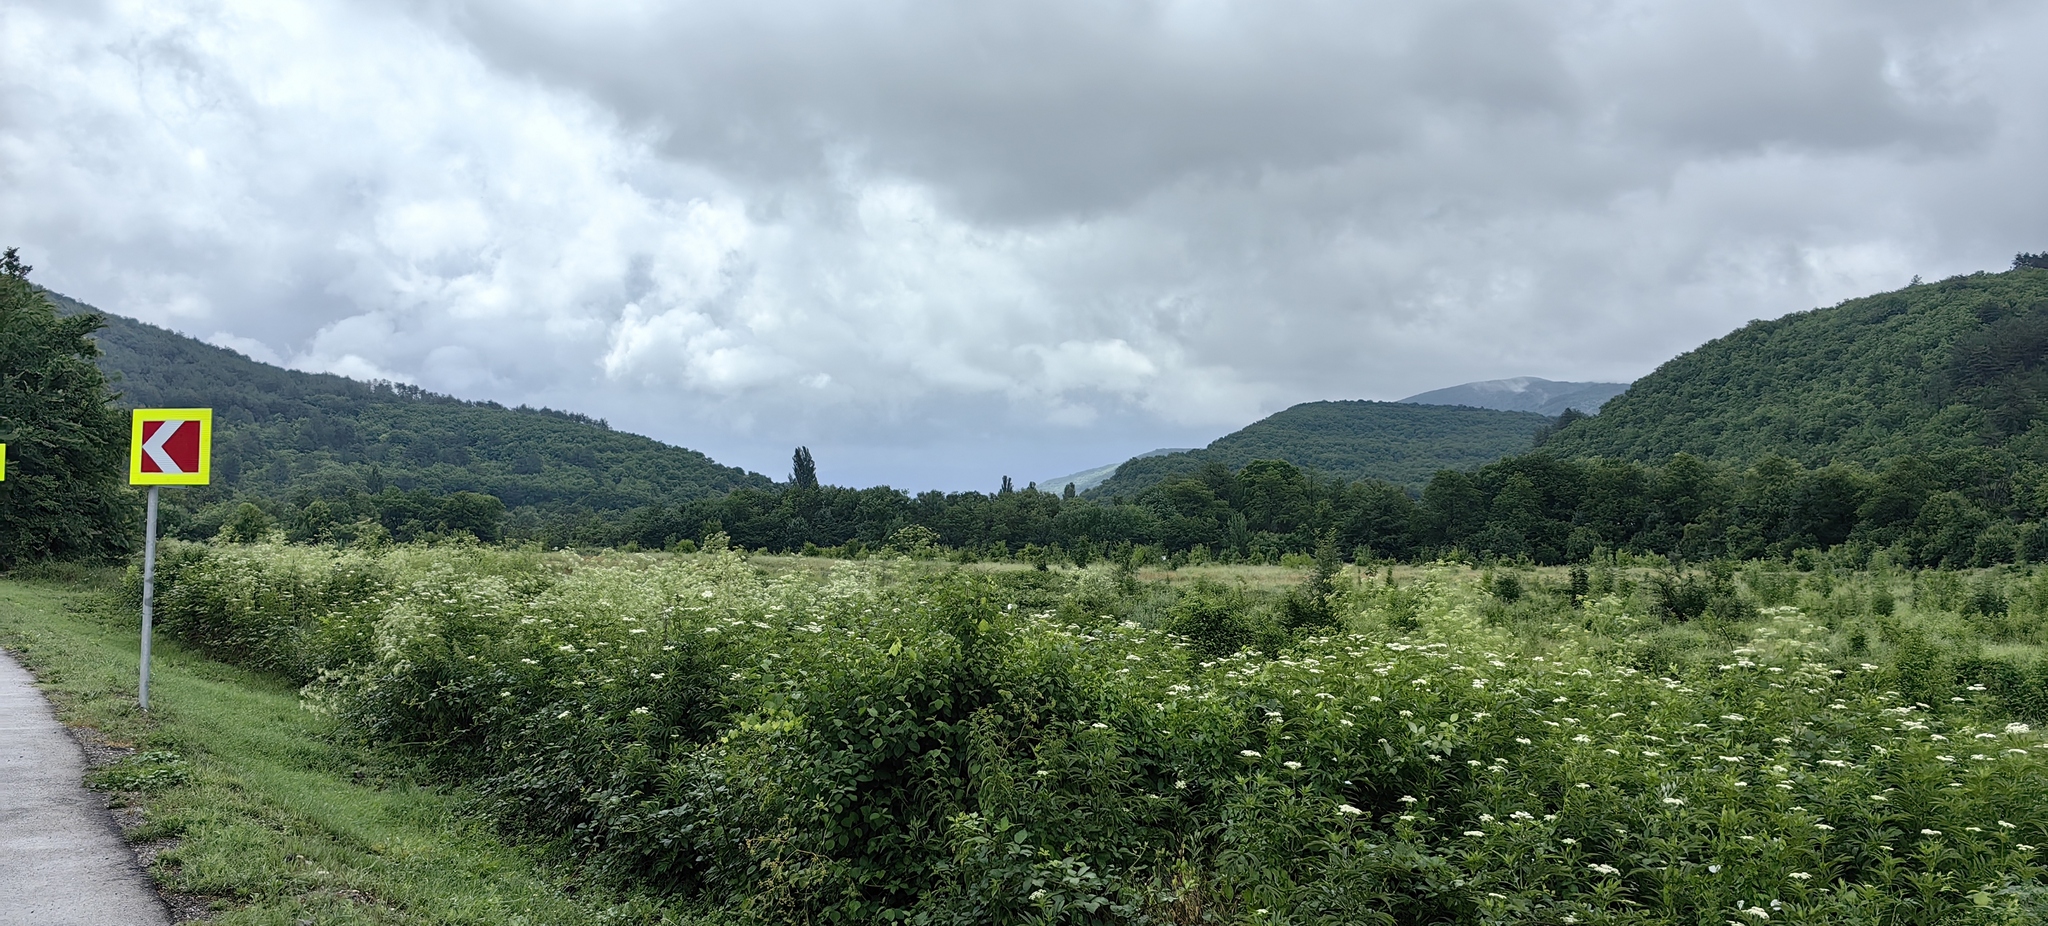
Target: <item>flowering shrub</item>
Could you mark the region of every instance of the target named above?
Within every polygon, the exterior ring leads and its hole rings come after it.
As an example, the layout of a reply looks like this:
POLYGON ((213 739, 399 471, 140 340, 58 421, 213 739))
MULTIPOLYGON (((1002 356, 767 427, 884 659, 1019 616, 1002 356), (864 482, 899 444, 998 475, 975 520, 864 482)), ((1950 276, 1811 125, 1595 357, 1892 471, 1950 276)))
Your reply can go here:
POLYGON ((508 830, 569 852, 595 872, 759 922, 1756 923, 2009 923, 2043 915, 2041 847, 2048 843, 2048 741, 1982 678, 2022 688, 2035 675, 1969 642, 1968 613, 1876 614, 1868 576, 1835 578, 1827 596, 1770 578, 1772 606, 1710 609, 1683 623, 1658 618, 1658 585, 1591 595, 1536 586, 1509 603, 1449 567, 1397 588, 1357 587, 1339 597, 1348 627, 1288 637, 1217 609, 1271 606, 1209 585, 1180 605, 1145 606, 1097 573, 940 572, 925 564, 843 564, 824 576, 767 574, 731 554, 678 558, 618 554, 591 561, 469 548, 407 548, 372 554, 261 547, 175 551, 166 591, 166 626, 230 655, 306 675, 308 697, 366 735, 411 747, 444 773, 476 787, 508 830))

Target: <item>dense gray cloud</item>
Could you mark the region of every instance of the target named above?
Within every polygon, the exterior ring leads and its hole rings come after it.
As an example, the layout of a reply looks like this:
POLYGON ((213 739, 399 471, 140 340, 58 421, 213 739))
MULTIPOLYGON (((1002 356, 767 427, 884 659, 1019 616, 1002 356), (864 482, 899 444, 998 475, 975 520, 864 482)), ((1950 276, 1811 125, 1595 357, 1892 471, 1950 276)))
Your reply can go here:
POLYGON ((2048 248, 2042 56, 2048 9, 2028 3, 1314 2, 807 2, 607 4, 250 2, 89 4, 0 0, 0 237, 24 246, 47 284, 97 304, 296 367, 406 380, 464 396, 570 407, 779 476, 791 445, 809 443, 831 481, 957 488, 1070 471, 1161 445, 1195 445, 1288 403, 1319 398, 1391 398, 1478 378, 1627 379, 1741 323, 1950 273, 2001 268, 2014 251, 2048 248))

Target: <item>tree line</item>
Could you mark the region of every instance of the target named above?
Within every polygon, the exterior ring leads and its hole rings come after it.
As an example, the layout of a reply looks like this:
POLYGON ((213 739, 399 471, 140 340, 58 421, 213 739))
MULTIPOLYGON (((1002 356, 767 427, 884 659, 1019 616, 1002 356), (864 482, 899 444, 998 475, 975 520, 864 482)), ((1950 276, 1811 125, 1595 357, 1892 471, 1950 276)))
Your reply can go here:
POLYGON ((883 487, 859 490, 814 484, 740 490, 671 507, 650 506, 614 523, 602 543, 664 549, 718 535, 753 550, 849 554, 917 546, 979 557, 1043 556, 1084 561, 1141 547, 1180 561, 1273 562, 1332 541, 1347 559, 1407 561, 1465 557, 1563 564, 1615 550, 1687 559, 1792 557, 1846 545, 1865 554, 1885 550, 1896 563, 1957 567, 2048 560, 2048 469, 2003 451, 1974 449, 1938 455, 1900 457, 1875 470, 1847 463, 1815 468, 1774 456, 1740 468, 1681 454, 1662 464, 1560 457, 1537 450, 1467 471, 1440 470, 1418 494, 1382 481, 1329 479, 1282 461, 1261 460, 1234 471, 1221 464, 1165 481, 1131 498, 1092 499, 1036 490, 912 494, 883 487))

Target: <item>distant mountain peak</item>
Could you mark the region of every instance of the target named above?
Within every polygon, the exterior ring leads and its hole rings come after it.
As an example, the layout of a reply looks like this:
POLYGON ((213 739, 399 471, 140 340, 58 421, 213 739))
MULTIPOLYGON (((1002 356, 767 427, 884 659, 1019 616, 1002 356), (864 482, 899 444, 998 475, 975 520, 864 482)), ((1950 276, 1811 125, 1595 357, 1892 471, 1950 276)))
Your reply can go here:
POLYGON ((1530 376, 1519 376, 1501 379, 1473 382, 1422 393, 1398 400, 1402 404, 1455 405, 1506 411, 1527 411, 1555 417, 1568 408, 1595 415, 1604 403, 1627 389, 1629 384, 1594 382, 1561 382, 1530 376))
POLYGON ((1483 391, 1522 393, 1533 387, 1578 385, 1557 382, 1530 376, 1515 377, 1464 384, 1463 388, 1468 388, 1483 391))

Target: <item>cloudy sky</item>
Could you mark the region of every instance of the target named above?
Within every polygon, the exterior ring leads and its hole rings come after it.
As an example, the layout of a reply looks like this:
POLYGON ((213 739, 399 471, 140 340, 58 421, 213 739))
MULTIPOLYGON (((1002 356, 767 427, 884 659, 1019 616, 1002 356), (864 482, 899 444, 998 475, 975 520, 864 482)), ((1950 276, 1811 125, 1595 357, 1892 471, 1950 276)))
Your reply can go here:
POLYGON ((1292 402, 1330 398, 1390 399, 1478 378, 1629 379, 1744 322, 2008 262, 2048 243, 2048 5, 2039 2, 1502 0, 1139 0, 496 3, 296 0, 0 0, 0 241, 21 246, 41 283, 85 301, 292 367, 406 381, 465 397, 574 409, 781 478, 794 445, 810 445, 831 483, 989 489, 1007 472, 1022 484, 1163 446, 1198 445, 1292 402))

